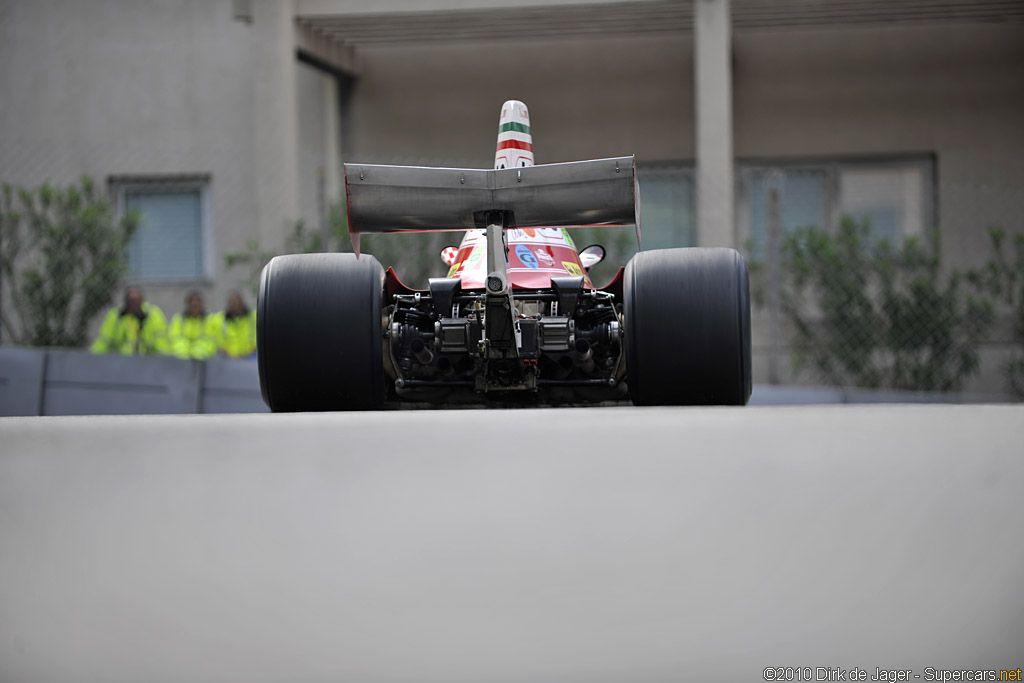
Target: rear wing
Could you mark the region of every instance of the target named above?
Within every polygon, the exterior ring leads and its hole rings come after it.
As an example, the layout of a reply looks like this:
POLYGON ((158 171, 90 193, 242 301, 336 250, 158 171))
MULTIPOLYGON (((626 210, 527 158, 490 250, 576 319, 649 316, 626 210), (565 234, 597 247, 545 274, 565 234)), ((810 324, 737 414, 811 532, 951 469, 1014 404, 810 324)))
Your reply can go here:
POLYGON ((635 225, 639 243, 640 234, 639 199, 633 156, 615 158, 492 170, 344 164, 349 231, 357 254, 360 234, 429 231, 461 231, 485 227, 479 220, 485 211, 511 211, 514 227, 635 225))

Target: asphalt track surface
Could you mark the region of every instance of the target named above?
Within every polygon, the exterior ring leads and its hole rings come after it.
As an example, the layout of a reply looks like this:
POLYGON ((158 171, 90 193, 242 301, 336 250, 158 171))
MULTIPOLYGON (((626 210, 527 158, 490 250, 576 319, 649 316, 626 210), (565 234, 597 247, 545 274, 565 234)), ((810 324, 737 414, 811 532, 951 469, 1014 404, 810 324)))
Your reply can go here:
POLYGON ((827 675, 822 666, 852 671, 911 670, 910 680, 942 680, 942 671, 1015 669, 1024 666, 1024 406, 831 406, 802 408, 465 410, 337 414, 0 419, 0 681, 469 681, 764 681, 766 667, 810 667, 813 680, 827 675))

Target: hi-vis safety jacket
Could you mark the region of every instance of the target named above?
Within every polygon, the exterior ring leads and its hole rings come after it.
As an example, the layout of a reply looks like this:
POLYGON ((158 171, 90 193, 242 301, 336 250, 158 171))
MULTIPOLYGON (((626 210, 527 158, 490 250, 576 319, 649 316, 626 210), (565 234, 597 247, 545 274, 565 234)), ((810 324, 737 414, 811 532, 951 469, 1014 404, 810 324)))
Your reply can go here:
POLYGON ((167 338, 167 325, 165 316, 159 307, 143 302, 141 316, 132 315, 122 308, 114 308, 109 311, 102 324, 98 335, 91 348, 92 353, 117 353, 127 355, 150 355, 167 353, 169 348, 167 338))
POLYGON ((179 313, 173 316, 168 336, 171 354, 180 358, 189 358, 203 360, 214 356, 218 350, 220 333, 217 315, 206 315, 194 317, 179 313))
POLYGON ((232 316, 226 312, 215 314, 218 319, 218 328, 220 332, 220 348, 228 357, 241 358, 252 355, 256 350, 256 313, 253 309, 236 316, 232 316))

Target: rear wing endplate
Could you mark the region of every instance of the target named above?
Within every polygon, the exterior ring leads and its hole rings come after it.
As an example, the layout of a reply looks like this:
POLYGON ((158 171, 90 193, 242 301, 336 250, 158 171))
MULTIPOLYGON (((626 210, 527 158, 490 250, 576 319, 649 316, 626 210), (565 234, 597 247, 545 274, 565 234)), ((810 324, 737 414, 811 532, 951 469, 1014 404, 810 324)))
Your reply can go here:
POLYGON ((461 231, 484 227, 478 220, 485 212, 512 211, 515 227, 635 225, 638 241, 640 236, 639 199, 633 156, 493 170, 345 164, 346 197, 349 231, 357 254, 359 234, 430 231, 461 231))

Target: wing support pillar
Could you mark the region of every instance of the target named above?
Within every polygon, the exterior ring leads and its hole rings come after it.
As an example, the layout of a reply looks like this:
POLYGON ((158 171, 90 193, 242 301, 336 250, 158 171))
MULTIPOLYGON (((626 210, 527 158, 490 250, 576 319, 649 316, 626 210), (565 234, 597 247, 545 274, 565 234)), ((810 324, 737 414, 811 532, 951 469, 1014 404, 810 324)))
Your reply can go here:
POLYGON ((516 226, 513 211, 503 210, 490 210, 475 213, 474 217, 478 227, 486 230, 487 275, 484 298, 484 336, 480 343, 480 354, 486 370, 477 376, 476 390, 483 392, 494 389, 506 389, 523 382, 519 360, 522 335, 516 312, 513 290, 510 286, 507 230, 516 226))
POLYGON ((478 224, 486 229, 487 276, 486 283, 484 329, 484 354, 487 359, 518 359, 521 334, 515 316, 515 305, 513 293, 509 283, 509 265, 507 235, 506 231, 514 226, 513 212, 496 210, 480 212, 476 216, 478 224))

